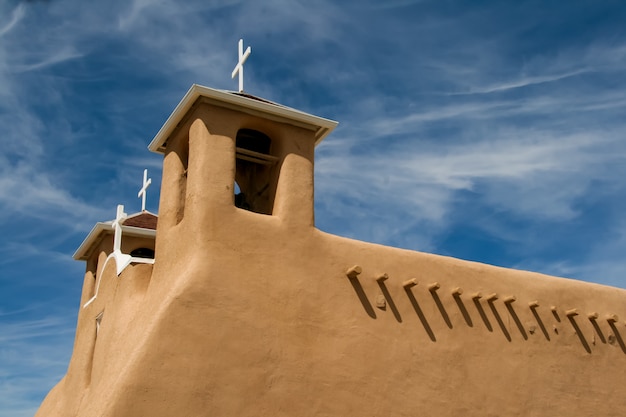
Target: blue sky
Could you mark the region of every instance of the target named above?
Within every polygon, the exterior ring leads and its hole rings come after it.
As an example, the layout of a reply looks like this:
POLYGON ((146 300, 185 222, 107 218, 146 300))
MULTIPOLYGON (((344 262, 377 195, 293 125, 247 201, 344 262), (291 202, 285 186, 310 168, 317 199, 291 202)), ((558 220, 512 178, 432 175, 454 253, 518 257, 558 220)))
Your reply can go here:
POLYGON ((148 193, 148 209, 157 213, 161 158, 145 148, 192 83, 235 91, 238 82, 229 78, 237 59, 238 38, 253 48, 245 67, 245 92, 341 122, 337 129, 316 150, 316 223, 321 230, 358 239, 626 288, 626 5, 620 1, 311 1, 188 1, 148 0, 93 2, 55 0, 23 2, 0 0, 0 254, 0 416, 30 416, 65 371, 71 354, 84 265, 70 258, 95 222, 113 219, 117 204, 124 204, 128 213, 139 211, 142 203, 136 197, 145 167, 154 181, 148 193))

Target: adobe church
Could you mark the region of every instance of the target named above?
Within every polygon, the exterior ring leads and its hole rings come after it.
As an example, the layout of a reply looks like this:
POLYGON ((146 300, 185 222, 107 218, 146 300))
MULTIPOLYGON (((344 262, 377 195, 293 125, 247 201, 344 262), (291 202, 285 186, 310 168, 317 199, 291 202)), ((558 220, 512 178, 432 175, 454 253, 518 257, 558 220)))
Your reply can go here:
MULTIPOLYGON (((626 416, 626 290, 372 244, 327 234, 314 227, 314 150, 338 123, 244 93, 241 79, 238 93, 192 85, 148 147, 164 157, 158 218, 146 210, 130 215, 119 205, 115 220, 96 224, 73 257, 86 263, 74 348, 67 373, 47 396, 36 415, 41 417, 234 416, 238 417, 313 416, 626 416)), ((246 55, 240 43, 238 71, 241 78, 246 55)), ((144 174, 143 197, 150 182, 144 174)))

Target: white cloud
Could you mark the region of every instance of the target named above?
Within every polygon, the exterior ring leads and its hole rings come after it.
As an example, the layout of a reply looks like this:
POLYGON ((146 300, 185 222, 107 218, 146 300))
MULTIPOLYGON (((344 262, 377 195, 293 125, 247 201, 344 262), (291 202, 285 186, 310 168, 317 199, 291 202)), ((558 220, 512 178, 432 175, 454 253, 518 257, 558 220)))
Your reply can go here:
POLYGON ((43 68, 61 63, 66 61, 75 59, 80 58, 84 54, 76 52, 72 46, 65 46, 60 50, 52 52, 52 54, 48 55, 39 59, 43 59, 41 61, 30 64, 22 65, 15 65, 15 70, 24 72, 29 71, 38 70, 43 68))
MULTIPOLYGON (((49 239, 51 240, 38 244, 12 240, 0 244, 0 252, 2 256, 0 259, 0 265, 8 266, 9 264, 18 265, 35 260, 42 265, 46 265, 50 268, 58 266, 69 273, 76 273, 80 275, 83 265, 73 260, 69 253, 61 252, 51 249, 45 248, 53 243, 56 243, 54 238, 49 239)), ((57 240, 61 240, 66 237, 61 234, 57 240)), ((39 280, 33 280, 34 285, 38 284, 39 280)))
POLYGON ((18 4, 11 13, 11 17, 10 21, 6 23, 3 27, 0 27, 0 38, 12 30, 25 15, 25 8, 24 4, 18 4))
POLYGON ((48 315, 40 318, 30 319, 19 317, 13 321, 0 320, 0 343, 3 347, 0 351, 0 397, 1 411, 12 416, 32 416, 46 392, 60 379, 66 371, 71 349, 71 336, 74 332, 74 322, 62 316, 54 316, 48 315))
POLYGON ((36 164, 32 165, 23 163, 13 164, 4 159, 0 173, 0 221, 9 222, 17 215, 43 220, 55 224, 65 225, 73 230, 85 228, 86 219, 105 218, 108 213, 104 208, 89 205, 72 196, 68 191, 55 185, 46 171, 36 170, 36 164))
POLYGON ((465 93, 452 93, 457 95, 468 94, 486 94, 505 91, 513 89, 525 87, 533 85, 542 84, 561 80, 583 74, 588 72, 590 70, 582 69, 572 71, 559 74, 534 76, 523 76, 519 79, 502 83, 494 84, 478 88, 473 88, 465 93))
MULTIPOLYGON (((456 194, 461 191, 479 191, 481 203, 512 215, 536 221, 569 221, 580 214, 576 204, 588 191, 593 181, 618 182, 626 173, 626 146, 621 139, 626 132, 626 128, 621 127, 614 131, 601 130, 568 133, 548 128, 522 127, 518 128, 468 124, 468 128, 456 140, 443 142, 427 138, 388 142, 381 126, 393 126, 404 123, 394 118, 373 120, 358 127, 358 133, 371 132, 368 137, 359 135, 330 138, 321 147, 316 167, 318 191, 317 195, 330 207, 337 204, 329 201, 348 199, 357 207, 368 207, 373 213, 394 211, 399 220, 388 219, 390 231, 398 228, 399 232, 389 232, 388 236, 360 234, 360 239, 389 243, 389 235, 408 233, 415 224, 428 222, 430 229, 421 233, 433 233, 432 238, 449 226, 451 220, 448 216, 456 201, 456 194), (357 150, 366 145, 370 151, 362 153, 357 150)), ((495 230, 506 240, 515 240, 508 230, 495 230)), ((428 242, 429 236, 421 236, 422 243, 428 242)), ((333 209, 338 212, 345 211, 346 206, 333 209)))
MULTIPOLYGON (((42 318, 23 321, 16 323, 8 323, 4 322, 0 323, 1 332, 0 333, 0 343, 6 346, 12 343, 23 342, 28 340, 34 338, 64 334, 74 334, 74 328, 73 324, 69 323, 67 319, 59 316, 48 316, 42 318)), ((53 358, 45 356, 35 358, 31 358, 33 364, 39 366, 59 364, 53 358)))

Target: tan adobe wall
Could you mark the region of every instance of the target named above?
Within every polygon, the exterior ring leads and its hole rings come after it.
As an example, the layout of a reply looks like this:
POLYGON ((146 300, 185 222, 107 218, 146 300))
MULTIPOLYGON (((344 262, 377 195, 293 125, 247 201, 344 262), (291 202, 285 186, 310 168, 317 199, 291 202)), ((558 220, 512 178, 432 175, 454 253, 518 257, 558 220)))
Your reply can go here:
POLYGON ((312 226, 312 135, 303 129, 274 123, 259 127, 260 121, 251 116, 200 105, 169 142, 165 157, 155 266, 135 265, 116 277, 114 265, 105 267, 98 299, 80 312, 75 349, 67 376, 47 397, 37 416, 307 416, 623 416, 626 410, 621 393, 626 381, 626 325, 626 294, 624 290, 359 242, 322 233, 312 226), (271 136, 292 138, 293 148, 281 155, 273 216, 240 210, 233 206, 234 136, 239 128, 251 126, 272 129, 271 136), (363 273, 349 278, 345 272, 359 264, 363 273), (104 314, 97 339, 95 318, 103 310, 104 314), (410 288, 402 285, 413 277, 420 283, 410 288), (387 273, 385 282, 375 279, 387 273), (482 298, 471 298, 480 291, 482 298))
MULTIPOLYGON (((620 394, 626 376, 618 371, 626 362, 623 321, 612 327, 605 318, 606 314, 625 315, 622 290, 370 245, 326 235, 311 229, 297 238, 274 218, 234 209, 229 222, 250 233, 234 233, 226 228, 218 239, 190 249, 185 259, 170 260, 170 267, 158 286, 150 286, 145 297, 131 297, 118 288, 113 299, 102 300, 106 316, 95 352, 91 387, 82 400, 79 415, 172 415, 182 412, 211 415, 275 415, 281 410, 287 415, 410 415, 425 409, 432 415, 620 415, 623 411, 620 394), (477 307, 470 294, 477 291, 502 294, 493 304, 480 300, 477 307), (363 273, 353 281, 343 272, 355 262, 363 265, 363 273), (413 276, 421 281, 407 293, 401 282, 413 276), (580 332, 564 313, 574 307, 582 313, 573 319, 580 332), (586 314, 593 311, 600 313, 597 331, 586 314), (383 271, 390 275, 383 288, 374 278, 383 271), (387 308, 376 308, 376 298, 386 293, 387 308), (507 308, 501 297, 514 294, 518 299, 507 308), (436 281, 441 285, 435 296, 425 284, 436 281), (450 290, 459 286, 465 290, 456 301, 450 290), (535 315, 527 302, 539 300, 535 315), (560 321, 552 314, 551 306, 555 304, 560 321)), ((89 315, 85 332, 92 335, 96 305, 89 315)), ((117 282, 131 284, 137 278, 125 271, 117 282)), ((113 266, 108 273, 111 282, 117 281, 113 266)), ((140 265, 144 273, 147 278, 150 266, 140 265)))

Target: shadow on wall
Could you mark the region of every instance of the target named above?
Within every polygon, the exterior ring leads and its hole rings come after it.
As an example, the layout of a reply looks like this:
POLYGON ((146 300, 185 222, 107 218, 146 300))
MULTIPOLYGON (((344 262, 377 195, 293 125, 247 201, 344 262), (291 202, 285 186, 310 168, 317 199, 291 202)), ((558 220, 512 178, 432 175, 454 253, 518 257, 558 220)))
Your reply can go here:
POLYGON ((386 306, 388 304, 396 320, 400 323, 402 322, 401 316, 389 292, 385 282, 388 278, 388 274, 382 274, 376 278, 376 280, 380 289, 386 306))
MULTIPOLYGON (((526 329, 519 316, 513 304, 520 305, 515 296, 500 297, 495 293, 483 297, 482 293, 477 292, 470 295, 471 301, 476 312, 489 332, 494 332, 488 312, 496 322, 501 332, 507 340, 512 343, 511 330, 505 323, 513 322, 523 340, 527 340, 539 328, 546 341, 551 341, 551 337, 547 327, 539 312, 539 302, 535 300, 527 303, 536 325, 532 324, 526 329), (501 313, 497 306, 503 304, 505 308, 505 313, 501 313), (502 303, 496 304, 499 299, 502 303), (504 318, 502 314, 509 315, 504 318), (484 305, 488 307, 487 312, 484 305)), ((605 316, 612 333, 606 336, 598 322, 599 313, 589 313, 588 318, 599 341, 603 344, 617 345, 626 355, 626 345, 617 327, 619 320, 616 315, 605 316)), ((419 319, 426 334, 433 343, 437 341, 435 333, 414 293, 414 288, 419 285, 418 281, 414 278, 402 282, 403 290, 413 310, 419 319)), ((362 268, 356 265, 348 269, 345 273, 360 303, 368 316, 373 319, 377 319, 375 308, 369 299, 360 280, 362 268)), ((397 322, 402 324, 402 318, 396 302, 391 295, 387 284, 389 276, 385 273, 374 277, 377 283, 381 293, 376 300, 375 306, 384 311, 388 306, 397 322)), ((435 282, 425 286, 448 329, 453 329, 453 323, 440 295, 441 291, 441 285, 435 282)), ((578 309, 564 310, 567 320, 586 352, 591 354, 592 350, 589 342, 577 322, 578 309)), ((473 328, 474 324, 469 311, 462 297, 463 288, 457 287, 452 289, 451 294, 461 316, 468 327, 473 328)), ((563 323, 560 315, 556 306, 551 306, 550 310, 556 324, 552 326, 555 335, 559 335, 558 323, 563 323)), ((595 335, 591 344, 595 345, 595 335)))
POLYGON ((423 326, 431 341, 435 342, 436 338, 434 333, 425 316, 416 299, 413 294, 411 289, 413 285, 410 286, 406 285, 405 287, 405 291, 411 303, 423 326))

